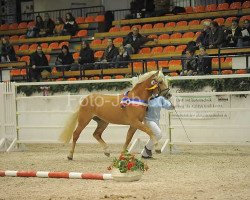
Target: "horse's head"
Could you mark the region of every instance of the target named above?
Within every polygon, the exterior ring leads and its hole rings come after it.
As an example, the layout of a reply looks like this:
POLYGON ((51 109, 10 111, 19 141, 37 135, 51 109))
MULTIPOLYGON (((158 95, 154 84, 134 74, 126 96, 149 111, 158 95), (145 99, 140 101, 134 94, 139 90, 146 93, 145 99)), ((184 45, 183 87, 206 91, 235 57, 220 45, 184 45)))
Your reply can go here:
POLYGON ((151 90, 153 94, 162 96, 168 99, 171 97, 171 93, 170 95, 169 90, 168 84, 166 84, 164 75, 163 75, 161 71, 158 71, 155 73, 148 79, 149 87, 146 88, 147 90, 151 90))

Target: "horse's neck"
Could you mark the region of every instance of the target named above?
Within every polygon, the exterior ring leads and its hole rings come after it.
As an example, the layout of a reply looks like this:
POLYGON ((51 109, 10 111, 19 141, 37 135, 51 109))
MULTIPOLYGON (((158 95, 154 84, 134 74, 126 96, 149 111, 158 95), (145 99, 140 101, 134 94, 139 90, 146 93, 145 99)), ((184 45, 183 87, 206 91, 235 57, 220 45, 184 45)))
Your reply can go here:
POLYGON ((146 86, 143 85, 145 84, 138 84, 140 85, 136 85, 131 91, 130 90, 129 97, 134 97, 138 98, 142 100, 148 100, 151 96, 152 95, 150 91, 146 90, 146 86))

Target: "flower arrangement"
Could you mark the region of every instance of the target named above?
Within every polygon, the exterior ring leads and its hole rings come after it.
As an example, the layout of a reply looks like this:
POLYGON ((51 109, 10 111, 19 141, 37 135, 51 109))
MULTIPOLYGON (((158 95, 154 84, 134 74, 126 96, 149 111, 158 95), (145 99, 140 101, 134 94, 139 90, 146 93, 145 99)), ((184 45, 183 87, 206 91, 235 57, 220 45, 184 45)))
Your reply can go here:
POLYGON ((143 172, 147 170, 148 170, 148 168, 147 164, 146 164, 140 160, 136 158, 135 159, 135 155, 131 154, 127 151, 123 153, 118 157, 120 158, 114 158, 113 162, 112 162, 111 166, 108 167, 108 171, 109 170, 115 169, 113 168, 119 169, 120 173, 124 173, 138 171, 143 172))

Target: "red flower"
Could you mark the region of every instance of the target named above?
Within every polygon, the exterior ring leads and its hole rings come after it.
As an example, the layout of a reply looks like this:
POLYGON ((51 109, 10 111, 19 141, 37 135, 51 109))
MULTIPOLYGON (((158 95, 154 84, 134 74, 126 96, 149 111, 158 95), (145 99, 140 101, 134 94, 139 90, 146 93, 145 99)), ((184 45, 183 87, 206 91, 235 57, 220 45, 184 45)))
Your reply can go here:
POLYGON ((134 165, 135 167, 135 162, 129 162, 127 165, 128 170, 130 170, 134 165))

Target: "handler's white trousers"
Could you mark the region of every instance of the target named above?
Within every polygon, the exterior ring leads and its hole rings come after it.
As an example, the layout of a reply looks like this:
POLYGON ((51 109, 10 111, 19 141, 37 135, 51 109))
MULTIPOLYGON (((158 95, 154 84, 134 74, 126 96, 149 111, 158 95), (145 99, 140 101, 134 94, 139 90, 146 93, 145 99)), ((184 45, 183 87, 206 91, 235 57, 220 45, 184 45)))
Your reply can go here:
MULTIPOLYGON (((146 123, 153 132, 155 136, 157 141, 158 141, 162 138, 162 134, 161 130, 159 126, 156 122, 152 121, 146 121, 146 123)), ((154 146, 154 143, 151 139, 147 142, 146 147, 148 150, 152 150, 154 146)), ((145 148, 142 153, 143 156, 148 156, 145 150, 145 148)))

